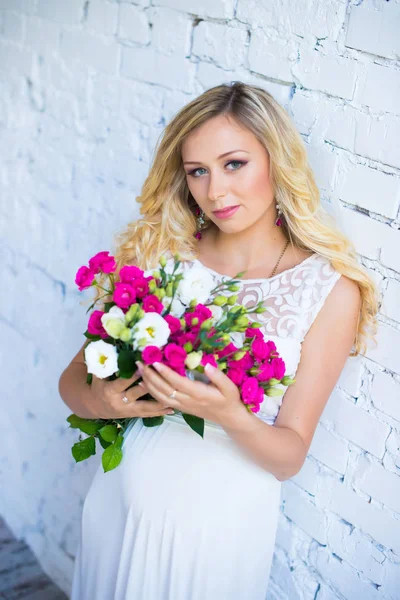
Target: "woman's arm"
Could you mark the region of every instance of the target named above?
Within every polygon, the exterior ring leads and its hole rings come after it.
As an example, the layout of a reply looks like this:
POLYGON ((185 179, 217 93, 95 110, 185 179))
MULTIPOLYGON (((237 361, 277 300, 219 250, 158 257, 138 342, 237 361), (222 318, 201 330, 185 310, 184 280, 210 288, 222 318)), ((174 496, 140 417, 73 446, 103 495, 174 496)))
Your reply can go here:
POLYGON ((95 419, 100 417, 96 414, 96 403, 91 393, 91 387, 86 383, 87 373, 87 368, 84 359, 83 351, 88 342, 87 339, 71 362, 63 372, 59 380, 59 393, 63 401, 71 410, 75 414, 80 417, 90 419, 95 419))
POLYGON ((241 412, 228 422, 222 424, 223 429, 259 464, 281 481, 288 479, 298 473, 304 462, 321 415, 342 371, 353 345, 357 329, 361 298, 358 285, 347 277, 341 276, 331 291, 302 343, 301 358, 296 374, 296 382, 287 389, 279 413, 273 426, 263 422, 254 414, 241 412))

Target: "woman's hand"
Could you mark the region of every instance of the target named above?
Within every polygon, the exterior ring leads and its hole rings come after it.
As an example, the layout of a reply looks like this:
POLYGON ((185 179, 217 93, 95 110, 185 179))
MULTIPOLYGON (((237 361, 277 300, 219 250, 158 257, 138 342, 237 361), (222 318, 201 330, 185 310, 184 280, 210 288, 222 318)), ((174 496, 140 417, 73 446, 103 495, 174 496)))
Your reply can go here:
POLYGON ((137 362, 138 369, 142 376, 145 389, 165 407, 169 406, 180 412, 191 414, 218 424, 222 426, 248 413, 246 408, 241 399, 238 387, 218 368, 205 369, 205 373, 210 380, 210 384, 191 380, 185 376, 180 375, 162 363, 155 363, 150 366, 137 362), (176 389, 176 394, 173 399, 168 396, 176 389))
POLYGON ((160 416, 173 413, 168 404, 162 403, 156 400, 139 400, 140 397, 148 393, 145 387, 136 385, 130 388, 132 384, 140 378, 140 374, 137 370, 130 379, 120 378, 110 381, 105 379, 99 378, 93 374, 91 386, 91 392, 95 400, 96 409, 99 419, 116 419, 140 417, 139 418, 160 416), (130 402, 125 402, 121 399, 126 396, 130 402))

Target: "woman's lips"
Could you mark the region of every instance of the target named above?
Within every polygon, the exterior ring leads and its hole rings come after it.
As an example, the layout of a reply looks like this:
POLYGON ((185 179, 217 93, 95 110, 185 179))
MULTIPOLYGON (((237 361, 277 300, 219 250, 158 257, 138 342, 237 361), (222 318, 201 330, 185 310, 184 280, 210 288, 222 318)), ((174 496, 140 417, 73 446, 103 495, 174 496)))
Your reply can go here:
POLYGON ((235 206, 232 206, 220 211, 213 211, 213 213, 217 218, 224 219, 233 216, 239 208, 241 206, 239 205, 235 206))

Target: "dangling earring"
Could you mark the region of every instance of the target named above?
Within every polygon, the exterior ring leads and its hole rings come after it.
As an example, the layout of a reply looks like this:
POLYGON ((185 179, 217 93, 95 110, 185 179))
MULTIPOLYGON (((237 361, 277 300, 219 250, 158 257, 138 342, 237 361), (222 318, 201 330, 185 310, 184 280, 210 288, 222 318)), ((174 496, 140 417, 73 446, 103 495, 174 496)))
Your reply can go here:
POLYGON ((197 223, 198 230, 194 235, 194 237, 199 240, 202 238, 201 230, 205 222, 204 217, 205 214, 201 208, 198 205, 196 209, 197 223))
POLYGON ((280 216, 282 212, 282 211, 279 205, 277 203, 276 205, 276 209, 278 209, 278 216, 275 222, 276 227, 277 226, 281 226, 282 222, 280 216))

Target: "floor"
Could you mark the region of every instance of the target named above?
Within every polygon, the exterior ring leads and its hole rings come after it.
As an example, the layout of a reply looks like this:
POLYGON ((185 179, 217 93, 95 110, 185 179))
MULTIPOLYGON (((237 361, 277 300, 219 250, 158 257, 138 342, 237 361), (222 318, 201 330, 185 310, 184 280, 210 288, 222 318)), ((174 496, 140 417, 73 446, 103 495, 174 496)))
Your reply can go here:
POLYGON ((68 598, 42 570, 33 553, 27 545, 22 541, 15 538, 10 530, 4 521, 0 516, 0 600, 68 600, 68 598))

